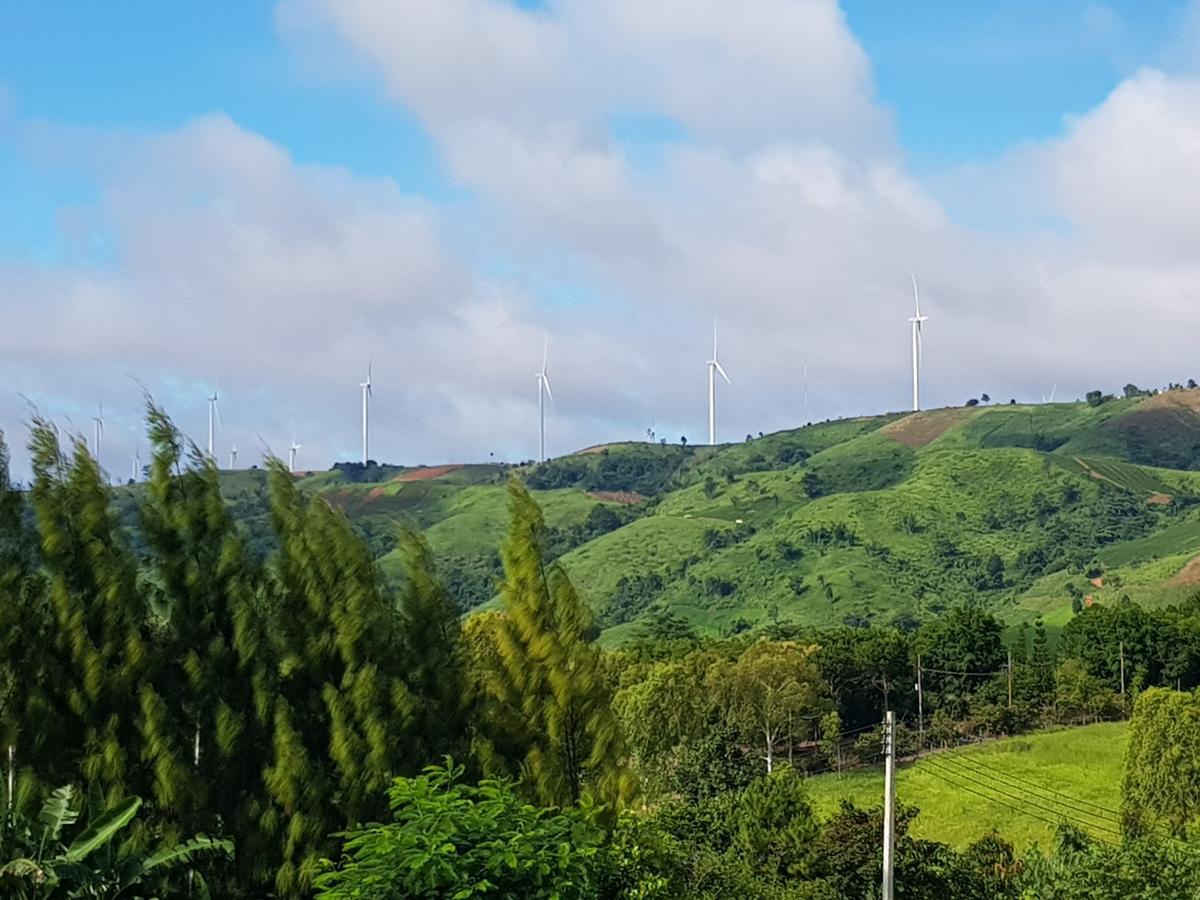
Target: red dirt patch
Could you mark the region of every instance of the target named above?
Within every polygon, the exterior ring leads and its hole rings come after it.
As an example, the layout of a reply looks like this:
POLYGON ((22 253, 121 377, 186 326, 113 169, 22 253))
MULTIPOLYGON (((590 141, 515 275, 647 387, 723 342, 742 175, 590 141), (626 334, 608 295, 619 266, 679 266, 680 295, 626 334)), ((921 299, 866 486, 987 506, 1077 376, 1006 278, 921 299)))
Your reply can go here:
POLYGON ((1147 503, 1158 505, 1169 505, 1172 501, 1172 495, 1161 493, 1152 493, 1147 499, 1147 503))
POLYGON ((1090 583, 1095 587, 1100 588, 1104 586, 1104 580, 1103 576, 1090 579, 1090 583))
POLYGON ((914 449, 926 446, 954 426, 975 414, 976 410, 969 408, 949 408, 930 411, 915 412, 882 427, 879 431, 896 442, 914 449))
POLYGON ((1200 389, 1184 389, 1180 390, 1167 391, 1145 399, 1126 415, 1132 415, 1138 412, 1165 409, 1184 409, 1200 414, 1200 389))
POLYGON ((1177 574, 1167 581, 1167 586, 1187 586, 1200 584, 1200 555, 1190 560, 1177 574))
POLYGON ((606 450, 616 447, 621 446, 621 442, 590 446, 577 451, 573 455, 577 455, 598 454, 606 450))
POLYGON ((645 498, 637 492, 627 491, 590 491, 586 494, 592 498, 601 501, 612 502, 627 505, 636 505, 644 502, 645 498))
POLYGON ((419 468, 406 471, 389 480, 393 482, 411 482, 428 480, 437 478, 464 467, 460 464, 447 465, 419 468))

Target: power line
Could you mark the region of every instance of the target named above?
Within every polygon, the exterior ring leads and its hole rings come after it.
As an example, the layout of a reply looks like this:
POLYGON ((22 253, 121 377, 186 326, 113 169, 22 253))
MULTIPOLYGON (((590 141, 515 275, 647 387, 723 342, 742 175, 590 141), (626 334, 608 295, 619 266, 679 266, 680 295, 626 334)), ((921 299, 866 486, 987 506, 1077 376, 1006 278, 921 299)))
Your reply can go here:
MULTIPOLYGON (((1066 808, 1082 822, 1093 818, 1104 824, 1098 825, 1119 834, 1119 821, 1110 821, 1107 815, 1088 811, 1061 800, 1056 800, 1050 797, 1035 795, 1034 800, 1066 808), (1109 829, 1110 824, 1113 828, 1109 829)), ((978 775, 986 780, 998 776, 990 776, 960 762, 953 763, 948 759, 938 759, 938 763, 946 766, 951 770, 964 777, 978 775)), ((1032 792, 1030 788, 1023 788, 1019 785, 1004 784, 1004 788, 1014 788, 1019 791, 1024 790, 1032 792)), ((986 784, 989 788, 1002 793, 1004 789, 994 784, 986 784)), ((1064 814, 1061 809, 1052 809, 1053 813, 1064 814)), ((1030 800, 1022 800, 1028 803, 1035 802, 1030 800)))
POLYGON ((924 674, 936 674, 960 676, 993 677, 992 676, 1007 674, 1007 668, 999 670, 986 672, 982 671, 948 670, 935 669, 926 667, 922 667, 920 671, 924 674))
POLYGON ((970 758, 960 754, 947 754, 945 759, 955 759, 959 762, 984 768, 996 773, 996 777, 1017 782, 1014 787, 1036 790, 1059 796, 1074 803, 1090 807, 1119 818, 1121 814, 1119 810, 1108 807, 1046 787, 1039 783, 1004 770, 978 759, 970 758))
MULTIPOLYGON (((945 766, 928 758, 925 762, 933 764, 930 770, 937 777, 956 787, 977 795, 990 802, 994 802, 1031 817, 1056 826, 1064 822, 1083 829, 1092 828, 1120 838, 1120 831, 1102 824, 1093 823, 1054 811, 1060 817, 1056 820, 1043 815, 1041 809, 1031 809, 1032 804, 1027 800, 1009 793, 993 785, 975 778, 958 770, 945 766), (989 796, 964 784, 957 784, 953 779, 973 783, 1012 802, 1007 802, 1003 799, 989 796)), ((1112 843, 1109 838, 1100 838, 1112 843)))

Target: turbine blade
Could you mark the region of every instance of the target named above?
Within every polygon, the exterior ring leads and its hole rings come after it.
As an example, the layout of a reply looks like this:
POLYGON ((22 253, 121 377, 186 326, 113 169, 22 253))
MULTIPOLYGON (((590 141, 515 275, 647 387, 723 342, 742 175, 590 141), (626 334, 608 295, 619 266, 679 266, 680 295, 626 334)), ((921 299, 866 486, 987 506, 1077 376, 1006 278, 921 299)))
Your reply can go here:
POLYGON ((542 370, 541 370, 543 375, 545 374, 548 360, 548 335, 544 337, 544 346, 542 370))
POLYGON ((724 369, 718 361, 714 359, 713 364, 715 368, 728 384, 731 384, 731 380, 724 369))
POLYGON ((916 311, 916 315, 919 319, 921 315, 919 304, 919 291, 917 281, 914 273, 912 276, 912 280, 914 292, 914 298, 916 311))
POLYGON ((547 375, 543 372, 541 376, 542 382, 545 388, 548 397, 553 403, 553 397, 551 389, 550 382, 547 375))

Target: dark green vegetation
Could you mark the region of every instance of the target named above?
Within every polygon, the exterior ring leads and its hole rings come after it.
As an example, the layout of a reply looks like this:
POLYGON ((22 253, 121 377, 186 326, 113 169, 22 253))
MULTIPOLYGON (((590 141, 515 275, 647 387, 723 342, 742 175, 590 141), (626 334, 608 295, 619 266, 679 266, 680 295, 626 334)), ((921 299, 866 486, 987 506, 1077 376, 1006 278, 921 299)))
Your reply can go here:
MULTIPOLYGON (((111 831, 113 858, 139 875, 121 896, 177 896, 187 873, 148 863, 202 835, 233 845, 233 856, 189 861, 217 897, 402 896, 777 898, 873 896, 878 877, 880 814, 874 804, 817 809, 801 776, 875 765, 883 709, 897 712, 901 753, 926 752, 922 766, 954 766, 942 748, 1042 727, 1132 716, 1129 757, 1156 778, 1125 768, 1120 822, 1096 831, 1055 812, 1055 847, 1016 852, 1004 832, 953 845, 911 831, 923 798, 905 795, 897 853, 901 896, 970 897, 1192 895, 1200 885, 1200 866, 1187 840, 1200 809, 1199 767, 1176 748, 1194 715, 1190 691, 1200 684, 1200 603, 1187 588, 1129 598, 1120 571, 1189 545, 1192 474, 1145 468, 1123 459, 978 445, 965 431, 1015 408, 948 410, 913 417, 833 423, 727 448, 615 447, 524 475, 559 473, 535 494, 494 467, 401 471, 375 466, 294 479, 279 464, 224 480, 151 407, 152 477, 115 498, 81 441, 64 448, 47 422, 33 425, 34 485, 23 497, 0 476, 0 747, 12 749, 14 790, 4 789, 5 891, 37 888, 27 857, 68 873, 56 859, 82 837, 35 857, 24 852, 36 808, 62 784, 89 798, 89 820, 138 810, 136 826, 111 831), (1034 587, 1057 579, 1067 608, 1054 641, 1044 620, 1007 627, 1034 587), (488 572, 488 609, 460 619, 462 573, 477 565, 488 572), (742 602, 751 586, 769 600, 783 577, 793 598, 762 609, 742 602), (602 650, 595 608, 621 642, 602 650), (838 572, 874 603, 851 604, 838 572), (600 476, 626 479, 619 490, 594 490, 600 476), (943 521, 946 496, 962 507, 943 521), (922 681, 920 714, 910 685, 922 681)), ((115 896, 92 854, 47 897, 115 896)), ((1099 430, 1161 397, 1069 407, 1099 430)))
MULTIPOLYGON (((518 470, 546 514, 548 557, 561 560, 612 644, 627 641, 668 611, 701 634, 721 635, 781 622, 803 625, 894 623, 907 628, 966 600, 981 604, 1011 626, 1042 617, 1054 635, 1087 600, 1111 605, 1124 596, 1149 606, 1179 602, 1200 583, 1200 567, 1188 568, 1200 545, 1200 391, 1178 390, 1091 403, 985 406, 829 422, 715 448, 631 443, 609 445, 518 470)), ((394 529, 401 523, 426 534, 455 603, 464 611, 496 600, 508 467, 491 465, 402 468, 346 465, 298 480, 301 491, 318 493, 347 514, 394 585, 404 580, 394 529)), ((246 532, 248 552, 261 560, 273 548, 263 472, 223 473, 222 490, 246 532)), ((119 504, 132 509, 140 487, 118 492, 119 504)))

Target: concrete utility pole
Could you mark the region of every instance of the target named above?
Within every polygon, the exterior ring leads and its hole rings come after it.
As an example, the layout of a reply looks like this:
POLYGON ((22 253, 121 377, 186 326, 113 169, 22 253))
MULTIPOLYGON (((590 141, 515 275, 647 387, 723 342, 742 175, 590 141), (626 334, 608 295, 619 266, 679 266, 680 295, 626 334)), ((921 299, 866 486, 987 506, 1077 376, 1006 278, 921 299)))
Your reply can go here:
POLYGON ((1120 665, 1120 692, 1122 696, 1125 694, 1125 669, 1123 649, 1123 641, 1119 643, 1120 665))
POLYGON ((918 753, 923 751, 924 747, 923 706, 922 672, 921 667, 921 658, 919 654, 917 657, 917 679, 916 686, 918 706, 918 753))
POLYGON ((884 791, 883 858, 882 868, 882 900, 894 900, 894 762, 895 750, 894 713, 890 710, 885 713, 884 730, 885 776, 884 791))
POLYGON ((1007 680, 1008 684, 1008 707, 1011 708, 1013 704, 1013 668, 1012 653, 1010 649, 1008 653, 1008 676, 1007 680))

